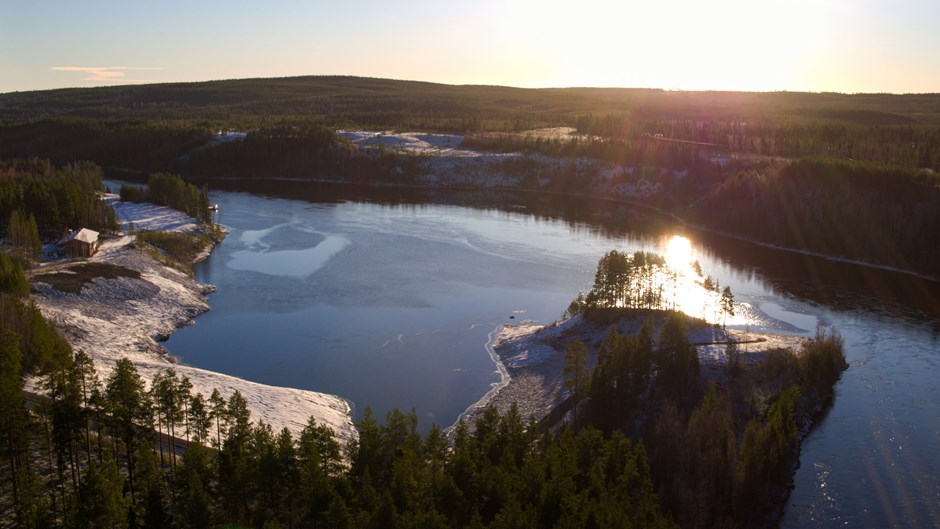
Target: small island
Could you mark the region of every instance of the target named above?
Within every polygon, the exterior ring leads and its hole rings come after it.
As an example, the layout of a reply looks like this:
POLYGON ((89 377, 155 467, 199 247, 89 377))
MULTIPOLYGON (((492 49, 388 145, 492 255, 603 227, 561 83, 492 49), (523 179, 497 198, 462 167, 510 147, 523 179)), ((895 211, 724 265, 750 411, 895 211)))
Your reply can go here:
MULTIPOLYGON (((600 260, 593 289, 571 303, 565 320, 547 325, 505 324, 490 345, 506 375, 502 383, 464 414, 456 428, 489 428, 499 415, 529 416, 540 429, 598 429, 606 435, 624 435, 646 446, 652 481, 664 508, 684 527, 737 526, 748 527, 773 525, 780 516, 798 463, 800 443, 822 410, 830 404, 834 384, 846 367, 841 337, 833 330, 818 329, 815 337, 734 331, 666 307, 676 303, 666 295, 665 283, 674 280, 662 257, 640 251, 630 256, 613 250, 600 260)), ((715 289, 710 278, 697 277, 701 289, 718 291, 716 301, 723 311, 734 312, 731 289, 715 289)))

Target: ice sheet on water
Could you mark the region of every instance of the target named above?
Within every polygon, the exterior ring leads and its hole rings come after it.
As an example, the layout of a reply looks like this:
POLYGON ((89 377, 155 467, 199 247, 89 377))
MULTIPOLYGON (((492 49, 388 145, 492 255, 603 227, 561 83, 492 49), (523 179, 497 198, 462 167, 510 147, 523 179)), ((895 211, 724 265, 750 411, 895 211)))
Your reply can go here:
POLYGON ((762 303, 759 307, 762 312, 780 324, 781 330, 803 334, 814 332, 819 322, 816 316, 809 314, 804 314, 790 311, 778 304, 774 303, 762 303))
POLYGON ((308 277, 323 267, 328 261, 345 248, 349 244, 349 240, 343 236, 328 235, 322 242, 311 248, 299 250, 290 250, 272 251, 249 249, 237 251, 231 254, 231 258, 227 264, 232 269, 258 272, 270 275, 300 277, 308 277))

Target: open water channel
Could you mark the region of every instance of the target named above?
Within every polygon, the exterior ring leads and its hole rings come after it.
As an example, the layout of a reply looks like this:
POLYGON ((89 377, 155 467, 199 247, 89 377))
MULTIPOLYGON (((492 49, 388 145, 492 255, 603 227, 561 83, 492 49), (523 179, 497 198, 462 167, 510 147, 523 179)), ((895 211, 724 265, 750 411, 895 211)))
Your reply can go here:
POLYGON ((653 251, 681 261, 698 260, 704 273, 733 288, 739 316, 729 326, 811 336, 818 325, 832 326, 844 336, 849 367, 836 388, 835 402, 803 444, 800 469, 782 521, 783 527, 940 527, 940 310, 937 284, 897 274, 782 252, 705 235, 644 216, 628 206, 565 202, 501 194, 421 195, 386 192, 381 195, 315 186, 281 184, 246 191, 218 190, 210 193, 230 234, 196 270, 197 280, 219 287, 210 297, 211 311, 172 335, 166 346, 185 363, 265 383, 333 393, 352 401, 357 418, 369 406, 380 419, 392 408, 415 409, 425 432, 433 422, 446 427, 500 379, 484 345, 497 326, 529 320, 546 323, 560 318, 571 299, 591 285, 597 260, 609 249, 653 251))

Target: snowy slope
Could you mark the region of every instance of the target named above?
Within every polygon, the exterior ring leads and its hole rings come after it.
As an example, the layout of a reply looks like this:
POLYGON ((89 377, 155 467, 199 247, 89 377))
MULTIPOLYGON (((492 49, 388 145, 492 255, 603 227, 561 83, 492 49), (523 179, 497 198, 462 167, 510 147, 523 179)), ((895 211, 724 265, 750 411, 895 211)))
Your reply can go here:
MULTIPOLYGON (((210 309, 205 296, 213 287, 196 283, 193 279, 132 248, 133 236, 126 236, 103 241, 100 252, 90 259, 67 264, 49 263, 44 267, 62 270, 88 262, 102 262, 140 272, 140 278, 121 277, 116 279, 97 278, 85 286, 79 294, 63 293, 42 282, 34 285, 33 298, 44 316, 52 321, 76 350, 83 350, 93 358, 101 380, 106 377, 118 359, 125 357, 131 360, 148 383, 156 374, 173 367, 179 375, 190 377, 194 391, 207 397, 217 388, 226 398, 237 390, 246 398, 253 420, 267 422, 276 432, 285 427, 297 435, 311 417, 330 427, 344 440, 358 436, 351 419, 349 402, 335 396, 306 390, 269 386, 173 362, 156 340, 191 322, 192 318, 210 309)), ((122 226, 153 230, 191 231, 199 228, 194 220, 178 211, 154 205, 119 202, 112 196, 107 199, 114 206, 122 226)), ((47 271, 41 268, 36 275, 47 271)))

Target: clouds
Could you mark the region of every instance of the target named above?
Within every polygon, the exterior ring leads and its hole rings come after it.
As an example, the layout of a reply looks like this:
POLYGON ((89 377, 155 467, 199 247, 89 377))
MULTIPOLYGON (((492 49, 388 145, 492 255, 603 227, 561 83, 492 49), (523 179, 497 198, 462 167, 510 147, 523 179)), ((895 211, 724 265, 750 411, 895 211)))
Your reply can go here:
POLYGON ((82 81, 104 83, 150 83, 155 81, 151 79, 136 79, 127 77, 128 72, 147 71, 151 71, 162 70, 162 68, 152 67, 138 67, 120 66, 98 67, 66 66, 56 66, 49 68, 54 71, 82 73, 87 76, 80 79, 82 81))

